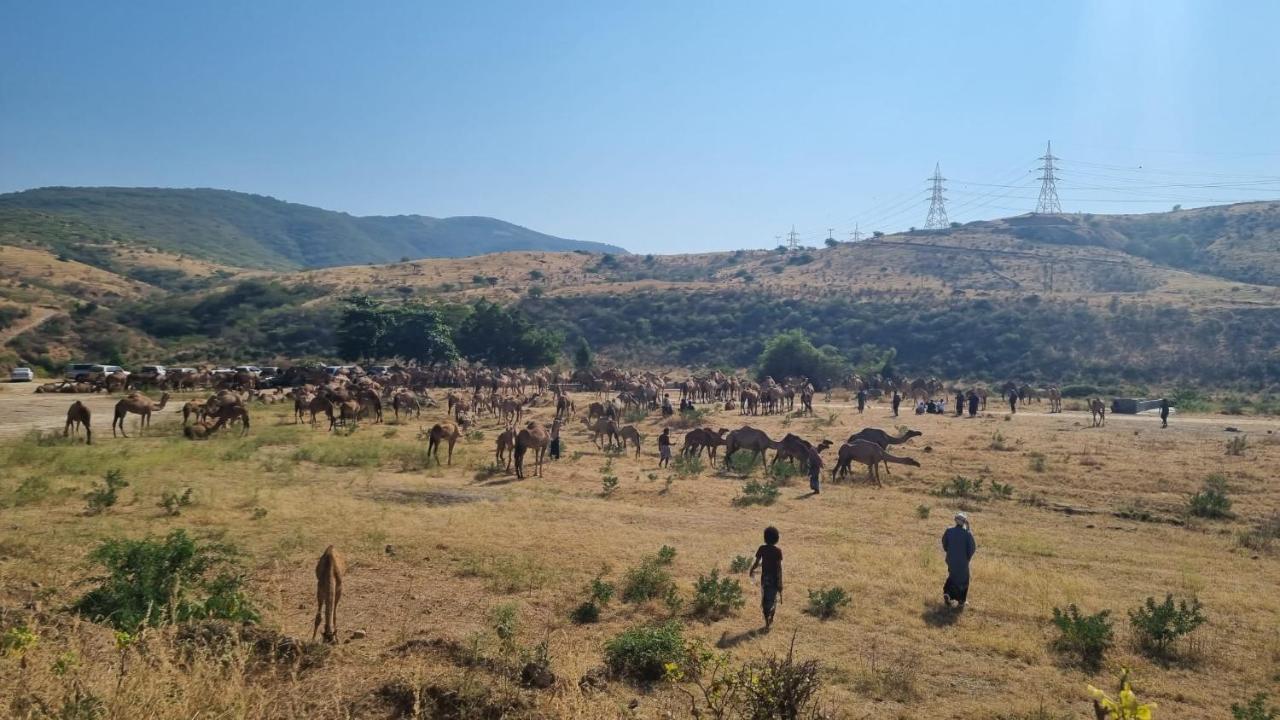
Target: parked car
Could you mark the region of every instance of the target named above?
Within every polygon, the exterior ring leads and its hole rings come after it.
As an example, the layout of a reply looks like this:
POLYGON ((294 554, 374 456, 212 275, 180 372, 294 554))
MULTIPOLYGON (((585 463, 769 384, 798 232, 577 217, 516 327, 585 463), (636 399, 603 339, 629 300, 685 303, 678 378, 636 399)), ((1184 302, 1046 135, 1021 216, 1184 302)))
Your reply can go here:
POLYGON ((237 372, 247 372, 253 375, 257 376, 261 374, 261 368, 249 365, 245 365, 241 366, 237 366, 233 369, 237 372))
POLYGON ((32 369, 24 367, 19 367, 11 370, 10 379, 11 382, 29 382, 35 380, 35 375, 32 369))
POLYGON ((149 380, 160 381, 164 379, 167 373, 166 367, 158 365, 145 365, 135 374, 140 378, 149 380))
POLYGON ((262 366, 260 369, 260 377, 266 378, 275 376, 279 374, 281 368, 274 366, 262 366))
POLYGON ((92 373, 97 365, 93 363, 73 363, 68 365, 65 374, 66 378, 75 381, 80 381, 86 376, 92 373))
POLYGON ((91 372, 96 373, 102 373, 106 375, 111 375, 121 373, 127 375, 131 374, 121 366, 100 364, 91 366, 91 372))

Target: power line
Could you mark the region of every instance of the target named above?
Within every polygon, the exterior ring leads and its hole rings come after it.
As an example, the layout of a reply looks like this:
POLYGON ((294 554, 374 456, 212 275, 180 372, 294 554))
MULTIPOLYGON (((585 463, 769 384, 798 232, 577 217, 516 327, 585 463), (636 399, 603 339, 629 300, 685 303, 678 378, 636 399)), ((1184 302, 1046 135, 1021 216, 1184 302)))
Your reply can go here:
POLYGON ((1040 193, 1035 212, 1037 214, 1061 214, 1062 210, 1057 192, 1054 163, 1055 158, 1051 151, 1051 141, 1046 144, 1046 154, 1040 159, 1044 162, 1040 168, 1042 173, 1040 179, 1042 183, 1040 193))
POLYGON ((931 178, 932 186, 930 205, 924 229, 942 229, 947 227, 949 223, 945 207, 944 180, 940 172, 940 164, 935 164, 935 172, 931 178))

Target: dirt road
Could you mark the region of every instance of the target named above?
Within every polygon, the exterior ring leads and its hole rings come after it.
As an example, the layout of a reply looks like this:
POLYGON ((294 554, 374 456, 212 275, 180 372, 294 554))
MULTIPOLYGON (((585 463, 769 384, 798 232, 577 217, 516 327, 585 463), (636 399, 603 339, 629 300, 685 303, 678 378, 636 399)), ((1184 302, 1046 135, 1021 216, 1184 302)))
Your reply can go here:
POLYGON ((0 347, 14 338, 40 325, 54 317, 64 314, 56 308, 41 306, 31 307, 30 315, 10 327, 0 331, 0 347))

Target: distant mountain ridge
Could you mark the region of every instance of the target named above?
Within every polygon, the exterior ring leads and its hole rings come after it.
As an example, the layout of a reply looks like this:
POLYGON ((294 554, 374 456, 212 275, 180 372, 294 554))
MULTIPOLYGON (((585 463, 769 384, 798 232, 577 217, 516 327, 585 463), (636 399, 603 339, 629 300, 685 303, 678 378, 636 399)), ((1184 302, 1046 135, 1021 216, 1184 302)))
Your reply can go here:
MULTIPOLYGON (((439 218, 415 215, 362 217, 263 196, 226 190, 104 187, 48 187, 0 195, 0 233, 12 213, 35 213, 93 228, 113 241, 146 246, 237 267, 260 269, 304 269, 356 264, 395 262, 404 258, 461 257, 507 251, 580 251, 626 254, 626 249, 608 244, 559 238, 497 219, 474 216, 439 218)), ((40 233, 30 233, 29 242, 42 243, 40 233)))

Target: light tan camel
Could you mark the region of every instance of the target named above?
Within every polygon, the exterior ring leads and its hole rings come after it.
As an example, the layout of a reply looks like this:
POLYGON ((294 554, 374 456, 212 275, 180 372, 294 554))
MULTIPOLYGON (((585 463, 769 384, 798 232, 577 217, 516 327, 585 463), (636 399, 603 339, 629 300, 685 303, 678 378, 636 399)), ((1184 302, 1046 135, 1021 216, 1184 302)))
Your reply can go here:
POLYGON ((1050 413, 1062 413, 1062 397, 1060 389, 1056 386, 1050 386, 1047 391, 1047 393, 1050 403, 1050 413))
POLYGON ((330 398, 324 395, 317 395, 308 401, 307 410, 310 412, 313 429, 317 427, 317 415, 322 413, 329 419, 329 429, 333 430, 336 424, 334 409, 334 404, 330 398))
POLYGON ((505 461, 506 467, 506 471, 510 472, 511 467, 514 457, 514 448, 516 433, 513 428, 507 428, 497 436, 496 446, 495 463, 501 467, 505 461))
POLYGON ((205 421, 201 420, 188 425, 184 425, 183 430, 184 436, 192 440, 207 440, 210 436, 211 425, 205 421))
POLYGON ((747 426, 729 433, 726 439, 726 448, 725 452, 726 466, 729 465, 732 455, 739 450, 750 450, 752 454, 752 462, 758 456, 763 462, 766 451, 770 449, 777 449, 779 444, 769 438, 767 434, 760 430, 747 426))
POLYGON ((618 440, 618 428, 617 424, 614 420, 604 417, 600 417, 592 421, 582 420, 587 429, 592 435, 592 439, 599 449, 604 449, 600 439, 605 438, 610 446, 617 444, 618 440))
POLYGON ((401 411, 405 412, 407 418, 411 414, 415 417, 420 417, 421 411, 421 406, 415 396, 407 392, 399 392, 392 398, 392 405, 396 420, 399 420, 401 411))
POLYGON ((634 443, 635 453, 635 457, 639 458, 641 450, 641 442, 642 438, 637 428, 633 425, 626 425, 617 430, 617 435, 624 451, 625 451, 628 441, 634 443))
POLYGON ((448 449, 447 454, 447 464, 451 466, 452 456, 455 445, 462 433, 457 424, 449 421, 444 421, 433 426, 428 433, 428 446, 427 455, 429 460, 433 456, 439 466, 438 454, 442 442, 447 442, 448 449))
POLYGON ((337 607, 341 600, 343 577, 346 568, 343 559, 331 544, 325 550, 316 565, 317 591, 317 611, 314 619, 312 641, 314 641, 323 617, 324 627, 323 640, 333 644, 337 639, 337 607))
POLYGON ((193 416, 197 422, 204 420, 205 405, 205 401, 187 401, 181 409, 183 420, 183 424, 185 427, 193 416))
POLYGON ((1089 405, 1092 417, 1092 426, 1095 427, 1105 426, 1106 420, 1106 407, 1103 401, 1099 398, 1095 398, 1089 401, 1089 405))
POLYGON ((864 440, 858 440, 851 443, 847 443, 840 447, 837 463, 832 472, 833 483, 839 473, 841 477, 848 474, 851 463, 856 461, 867 466, 868 472, 868 479, 878 486, 882 485, 879 474, 879 464, 883 463, 887 474, 889 463, 894 463, 918 467, 921 463, 911 458, 894 456, 890 454, 882 447, 872 442, 864 440))
POLYGON ((200 431, 194 431, 186 436, 192 439, 201 439, 213 434, 229 422, 238 420, 242 423, 241 436, 246 435, 250 428, 250 417, 246 407, 242 404, 215 404, 211 406, 207 403, 204 420, 189 427, 195 427, 199 425, 206 428, 202 436, 195 434, 200 431), (210 418, 215 419, 211 426, 209 423, 210 418))
POLYGON ((86 444, 92 444, 90 423, 91 415, 89 408, 80 401, 77 400, 72 403, 67 411, 66 420, 66 424, 64 428, 64 437, 68 436, 71 431, 76 431, 78 435, 79 426, 83 425, 86 437, 86 444))
POLYGON ((914 430, 908 430, 898 437, 891 436, 886 431, 876 428, 866 428, 848 437, 847 443, 852 443, 859 440, 863 440, 875 443, 882 448, 886 448, 890 445, 902 444, 915 437, 922 436, 922 432, 914 430))
POLYGON ((520 430, 516 437, 515 448, 515 467, 517 478, 524 479, 524 458, 528 450, 532 449, 535 453, 535 476, 541 477, 544 456, 550 441, 550 435, 544 427, 535 421, 529 421, 524 429, 520 430))
POLYGON ((119 427, 121 436, 128 437, 123 426, 127 413, 140 414, 139 433, 149 426, 151 414, 163 410, 169 399, 169 392, 164 392, 158 404, 141 394, 131 394, 116 403, 112 425, 113 437, 116 437, 116 428, 119 427))

